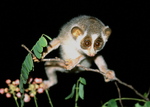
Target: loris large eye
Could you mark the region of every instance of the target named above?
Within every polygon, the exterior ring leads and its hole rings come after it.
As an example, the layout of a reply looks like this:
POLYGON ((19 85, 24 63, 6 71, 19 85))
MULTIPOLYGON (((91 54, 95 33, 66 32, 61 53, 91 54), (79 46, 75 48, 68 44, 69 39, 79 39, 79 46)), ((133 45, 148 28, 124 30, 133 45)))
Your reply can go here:
POLYGON ((92 42, 90 41, 92 41, 91 37, 87 36, 84 38, 83 39, 81 42, 81 46, 80 44, 81 48, 85 49, 89 48, 92 44, 92 42))
POLYGON ((94 43, 94 49, 97 50, 100 48, 101 48, 102 44, 103 46, 103 42, 102 37, 101 39, 100 37, 96 39, 94 43))
POLYGON ((85 46, 87 47, 91 46, 91 41, 89 40, 85 40, 84 43, 85 46))

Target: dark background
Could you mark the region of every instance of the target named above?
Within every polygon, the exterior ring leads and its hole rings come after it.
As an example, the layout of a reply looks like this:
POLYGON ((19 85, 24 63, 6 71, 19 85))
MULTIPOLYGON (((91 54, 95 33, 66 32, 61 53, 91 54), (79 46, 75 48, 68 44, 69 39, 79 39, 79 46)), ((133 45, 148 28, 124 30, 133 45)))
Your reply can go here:
MULTIPOLYGON (((94 16, 100 19, 104 24, 109 26, 112 30, 112 34, 107 43, 105 47, 99 54, 103 55, 107 63, 109 68, 114 70, 118 78, 125 82, 134 86, 138 91, 142 93, 147 92, 150 86, 149 72, 150 52, 149 33, 150 29, 149 25, 150 21, 149 15, 150 11, 148 0, 147 2, 143 2, 136 0, 125 1, 119 0, 121 1, 102 0, 96 1, 92 0, 82 1, 73 1, 67 2, 63 1, 54 1, 52 0, 48 2, 44 1, 39 2, 35 1, 21 1, 6 1, 0 4, 2 8, 1 11, 0 28, 1 42, 0 40, 1 58, 0 83, 0 88, 7 87, 4 80, 9 79, 14 80, 19 78, 20 73, 21 65, 24 59, 27 54, 27 51, 21 47, 21 44, 25 44, 30 50, 43 33, 48 35, 53 38, 57 36, 62 25, 64 24, 72 18, 81 15, 89 15, 94 16)), ((92 107, 100 107, 101 103, 103 103, 113 98, 117 98, 118 94, 117 89, 114 82, 105 83, 102 76, 99 74, 91 72, 85 72, 77 74, 70 74, 58 73, 58 79, 59 83, 50 89, 50 94, 55 107, 74 107, 74 99, 69 100, 65 101, 64 98, 70 93, 72 86, 80 76, 84 77, 87 81, 87 85, 85 87, 85 100, 79 103, 82 107, 92 105, 92 107)), ((36 77, 40 77, 46 79, 43 63, 35 64, 35 71, 31 73, 31 76, 36 77)), ((11 98, 5 98, 5 95, 0 95, 0 106, 3 107, 11 106, 15 106, 15 101, 11 98)), ((121 91, 122 97, 134 97, 139 98, 134 92, 126 87, 119 85, 121 91)), ((39 107, 45 107, 48 103, 46 96, 43 94, 38 95, 38 99, 39 107)), ((124 104, 127 105, 133 106, 135 102, 130 101, 128 102, 124 101, 124 104)), ((50 57, 56 57, 57 51, 51 53, 50 57)), ((34 103, 27 103, 26 106, 34 106, 34 103)))

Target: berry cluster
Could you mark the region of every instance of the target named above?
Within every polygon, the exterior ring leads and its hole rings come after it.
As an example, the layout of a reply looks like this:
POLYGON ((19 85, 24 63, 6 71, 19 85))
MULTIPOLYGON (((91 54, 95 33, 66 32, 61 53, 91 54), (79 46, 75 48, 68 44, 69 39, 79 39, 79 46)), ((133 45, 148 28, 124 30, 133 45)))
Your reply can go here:
MULTIPOLYGON (((25 89, 24 100, 24 102, 29 102, 31 99, 31 97, 35 97, 37 93, 42 93, 44 92, 44 88, 42 87, 44 87, 43 80, 40 78, 34 78, 36 79, 30 78, 28 83, 28 87, 29 88, 25 89)), ((6 97, 9 98, 13 95, 13 96, 15 99, 20 98, 21 98, 21 95, 19 87, 19 79, 18 79, 14 81, 10 81, 12 80, 8 79, 7 78, 6 83, 8 86, 8 88, 0 88, 0 94, 6 94, 6 97)))

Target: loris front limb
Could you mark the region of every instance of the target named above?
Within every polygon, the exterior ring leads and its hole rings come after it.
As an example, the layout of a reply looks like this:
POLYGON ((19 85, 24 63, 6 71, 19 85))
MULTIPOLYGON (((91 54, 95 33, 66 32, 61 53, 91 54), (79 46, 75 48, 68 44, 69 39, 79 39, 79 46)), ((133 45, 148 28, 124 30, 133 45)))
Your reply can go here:
POLYGON ((61 42, 58 38, 54 38, 47 47, 46 49, 47 50, 43 52, 42 55, 42 59, 49 53, 54 50, 58 48, 59 47, 61 42))
POLYGON ((100 55, 101 56, 97 56, 94 61, 97 66, 99 69, 104 75, 105 82, 108 82, 116 79, 114 71, 107 68, 107 65, 103 57, 100 55))

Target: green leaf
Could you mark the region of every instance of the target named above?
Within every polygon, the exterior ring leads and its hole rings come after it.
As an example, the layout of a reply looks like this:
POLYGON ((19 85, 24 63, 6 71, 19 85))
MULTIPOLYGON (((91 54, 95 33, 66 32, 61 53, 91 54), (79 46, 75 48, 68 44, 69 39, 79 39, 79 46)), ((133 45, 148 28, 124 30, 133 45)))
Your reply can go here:
POLYGON ((44 34, 41 36, 44 36, 48 38, 50 40, 52 40, 48 35, 44 34))
POLYGON ((150 107, 150 101, 147 101, 144 105, 144 107, 150 107))
POLYGON ((115 99, 111 99, 110 101, 109 99, 108 106, 109 107, 118 107, 116 102, 115 99))
MULTIPOLYGON (((28 78, 29 72, 29 71, 24 64, 21 69, 21 75, 22 81, 25 85, 28 78)), ((21 80, 20 79, 20 81, 21 81, 21 80)))
POLYGON ((135 104, 135 107, 150 107, 150 101, 149 101, 145 102, 145 104, 143 106, 138 103, 135 104))
POLYGON ((47 40, 42 36, 39 40, 38 42, 40 43, 40 46, 45 47, 47 46, 47 40))
POLYGON ((34 53, 37 58, 40 59, 42 55, 34 46, 33 51, 34 53))
POLYGON ((20 79, 19 88, 21 93, 25 92, 24 91, 23 84, 22 74, 20 74, 20 79))
POLYGON ((28 74, 30 74, 26 71, 21 70, 22 76, 24 80, 23 83, 26 84, 26 80, 28 79, 28 74))
POLYGON ((32 59, 31 54, 28 54, 25 59, 22 65, 21 72, 21 78, 23 79, 19 80, 24 83, 25 85, 28 78, 29 73, 33 68, 33 63, 32 59))
POLYGON ((29 62, 30 68, 31 66, 30 70, 33 70, 34 64, 33 65, 33 60, 31 54, 27 55, 31 58, 28 59, 29 62))
POLYGON ((72 88, 72 90, 70 94, 64 99, 66 100, 72 98, 74 96, 75 90, 76 85, 74 84, 72 88))
POLYGON ((145 91, 144 96, 144 97, 148 97, 149 93, 146 93, 145 91))
POLYGON ((47 40, 42 36, 37 42, 34 46, 33 49, 33 51, 36 57, 39 59, 41 58, 42 54, 41 54, 43 50, 44 49, 42 48, 47 46, 47 40))
POLYGON ((84 78, 80 77, 79 80, 82 84, 86 85, 86 80, 84 78))
MULTIPOLYGON (((24 63, 22 65, 21 71, 25 72, 28 72, 30 70, 26 67, 28 66, 24 63)), ((21 73, 22 73, 23 72, 21 72, 21 73)))
POLYGON ((135 107, 144 107, 142 106, 141 106, 138 102, 137 104, 136 102, 135 107))
MULTIPOLYGON (((23 94, 20 100, 21 100, 21 107, 25 106, 24 105, 23 97, 24 95, 24 84, 26 84, 28 77, 30 71, 34 69, 33 58, 32 60, 32 55, 29 53, 25 58, 25 59, 22 64, 20 78, 19 89, 20 87, 20 92, 23 94)), ((41 52, 42 54, 43 48, 44 47, 48 46, 47 45, 47 40, 44 38, 47 37, 47 38, 51 40, 51 38, 44 34, 43 34, 36 43, 33 47, 32 50, 34 53, 36 57, 40 59, 42 55, 41 52), (44 35, 45 37, 43 37, 44 35)))
POLYGON ((84 85, 80 83, 79 86, 79 95, 82 100, 84 100, 84 85))
POLYGON ((39 40, 34 47, 39 53, 43 52, 43 48, 40 43, 39 40))
MULTIPOLYGON (((22 83, 25 84, 26 82, 26 81, 22 74, 21 73, 20 81, 24 82, 22 83)), ((23 85, 22 84, 22 86, 23 86, 23 85)))
POLYGON ((23 65, 27 67, 28 71, 28 72, 33 69, 33 63, 32 59, 31 54, 28 54, 25 59, 23 63, 23 65))

